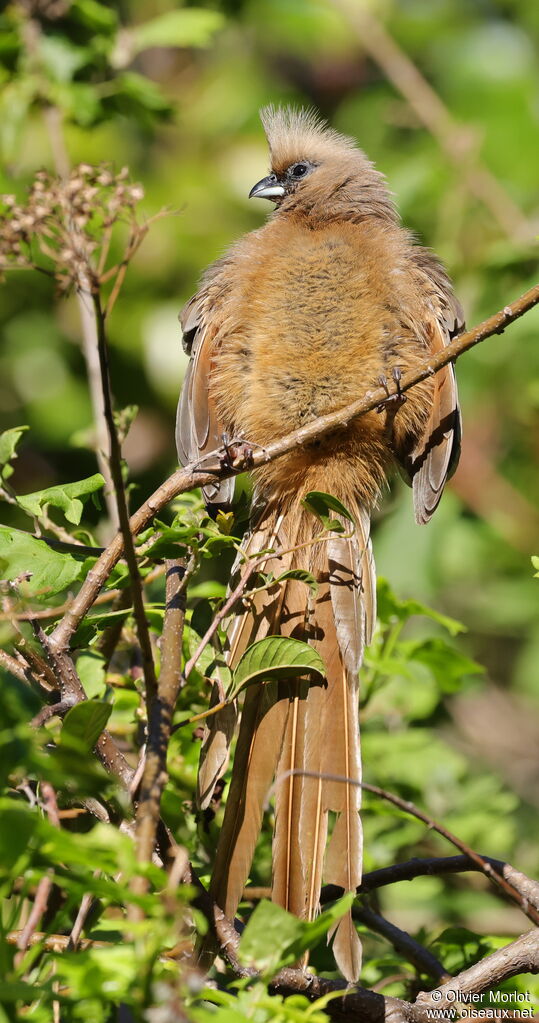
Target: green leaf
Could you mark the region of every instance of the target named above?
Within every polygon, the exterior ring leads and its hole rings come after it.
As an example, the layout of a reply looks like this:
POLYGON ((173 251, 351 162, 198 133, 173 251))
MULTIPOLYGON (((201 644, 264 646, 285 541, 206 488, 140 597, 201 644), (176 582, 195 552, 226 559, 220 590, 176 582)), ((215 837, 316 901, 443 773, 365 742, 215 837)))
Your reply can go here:
POLYGON ((95 0, 73 0, 69 9, 69 14, 80 23, 95 32, 108 34, 112 33, 116 29, 118 20, 116 13, 110 5, 105 5, 100 3, 95 0))
POLYGON ((539 556, 531 556, 532 566, 537 570, 534 574, 534 578, 539 578, 539 556))
POLYGON ((172 109, 170 104, 156 84, 144 76, 132 71, 126 71, 117 75, 114 81, 114 97, 117 108, 123 113, 134 114, 146 112, 152 115, 158 115, 165 116, 170 114, 172 109))
POLYGON ((0 799, 0 876, 8 876, 17 865, 17 861, 27 848, 39 823, 38 815, 25 803, 7 797, 0 799))
POLYGON ((266 974, 273 974, 284 966, 292 964, 308 949, 312 949, 331 928, 351 907, 356 893, 349 892, 311 922, 300 920, 273 902, 263 900, 258 904, 250 918, 240 940, 239 953, 241 961, 254 965, 257 969, 266 974))
POLYGON ((23 595, 47 598, 66 589, 84 572, 84 566, 70 554, 53 550, 44 542, 22 531, 0 526, 0 577, 12 581, 27 574, 29 577, 21 587, 23 595))
POLYGON ((454 692, 460 689, 466 676, 484 673, 484 668, 439 637, 433 637, 416 643, 401 643, 401 650, 407 652, 410 662, 419 662, 429 668, 434 676, 442 692, 454 692))
POLYGON ((67 520, 76 525, 80 523, 84 502, 104 486, 104 477, 98 473, 90 477, 73 483, 52 487, 33 493, 17 497, 17 504, 31 515, 40 517, 47 505, 52 505, 61 509, 64 513, 67 520))
POLYGON ((166 12, 129 30, 129 48, 132 55, 136 54, 151 47, 205 47, 210 43, 213 36, 224 24, 224 16, 216 11, 193 9, 183 9, 166 12))
POLYGON ((302 569, 290 569, 279 575, 273 582, 277 583, 288 579, 292 579, 304 582, 315 594, 318 590, 318 583, 314 575, 309 571, 302 569))
POLYGON ((106 666, 104 656, 96 650, 86 650, 81 652, 77 658, 76 664, 77 672, 87 696, 89 699, 102 695, 104 692, 106 681, 106 666))
POLYGON ((76 46, 68 40, 65 36, 40 34, 39 52, 43 65, 51 79, 58 82, 66 83, 71 81, 78 70, 87 64, 91 56, 89 48, 76 46))
POLYGON ((4 431, 0 436, 0 478, 6 480, 11 476, 14 470, 9 463, 12 459, 16 457, 16 449, 20 439, 25 431, 30 428, 27 426, 21 426, 4 431))
POLYGON ((87 700, 76 705, 67 712, 63 722, 60 739, 61 743, 82 747, 89 750, 93 748, 104 729, 112 712, 112 705, 103 701, 93 700, 87 700))
POLYGON ((432 944, 432 949, 442 960, 446 969, 453 973, 458 973, 476 963, 492 951, 490 940, 471 931, 464 927, 455 926, 445 929, 432 944))
POLYGON ((311 491, 305 495, 302 501, 303 506, 313 513, 322 523, 326 529, 336 532, 344 532, 342 523, 332 517, 329 512, 337 513, 352 523, 354 522, 354 518, 350 512, 338 499, 327 493, 315 491, 311 491))
POLYGON ((324 679, 326 670, 323 660, 316 650, 299 640, 277 636, 269 636, 250 645, 240 659, 234 672, 232 685, 227 695, 232 700, 246 687, 258 681, 280 678, 296 678, 314 674, 320 680, 324 679))
POLYGON ((387 624, 395 620, 404 622, 414 615, 425 616, 439 624, 453 636, 466 630, 465 626, 459 622, 413 599, 401 600, 396 596, 385 579, 379 577, 377 588, 377 606, 378 618, 382 623, 387 624))

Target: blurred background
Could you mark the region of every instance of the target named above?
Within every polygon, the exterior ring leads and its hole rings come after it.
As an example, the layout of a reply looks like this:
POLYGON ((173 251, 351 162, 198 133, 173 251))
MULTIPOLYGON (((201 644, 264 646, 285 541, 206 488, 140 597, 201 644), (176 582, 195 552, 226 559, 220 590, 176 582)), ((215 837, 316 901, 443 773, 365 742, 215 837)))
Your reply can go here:
MULTIPOLYGON (((124 447, 134 487, 130 499, 134 508, 176 467, 173 416, 185 366, 176 316, 204 270, 237 236, 262 224, 269 207, 247 199, 250 186, 267 172, 268 157, 257 109, 268 102, 314 106, 340 131, 353 136, 387 176, 406 224, 446 262, 470 326, 514 299, 537 280, 539 81, 539 6, 524 0, 231 0, 178 5, 167 0, 127 0, 103 5, 91 0, 23 0, 2 6, 0 17, 0 140, 3 152, 0 191, 23 197, 36 169, 58 165, 58 147, 65 148, 70 163, 110 161, 145 187, 144 216, 169 206, 172 214, 154 224, 131 266, 110 324, 112 381, 117 404, 140 406, 124 447)), ((468 839, 532 872, 537 867, 539 590, 530 558, 539 552, 539 313, 536 309, 463 357, 457 367, 464 422, 462 463, 429 527, 414 525, 409 490, 397 481, 384 499, 373 531, 377 567, 400 596, 419 599, 466 624, 461 650, 485 667, 485 674, 470 677, 458 695, 415 709, 416 721, 434 735, 428 769, 416 748, 395 743, 395 771, 402 771, 402 755, 432 788, 430 808, 458 827, 459 815, 468 839)), ((45 276, 11 273, 1 289, 0 429, 29 424, 11 482, 21 494, 95 473, 95 440, 76 297, 58 299, 45 276)), ((426 879, 390 892, 409 924, 429 920, 429 902, 443 883, 426 879)), ((512 930, 523 923, 511 910, 501 919, 478 897, 466 910, 474 925, 512 930)), ((404 682, 395 706, 377 710, 396 734, 408 711, 404 682)), ((369 855, 377 866, 394 856, 374 832, 369 855)), ((458 914, 458 884, 446 903, 458 914)), ((25 526, 6 505, 4 521, 25 526)))

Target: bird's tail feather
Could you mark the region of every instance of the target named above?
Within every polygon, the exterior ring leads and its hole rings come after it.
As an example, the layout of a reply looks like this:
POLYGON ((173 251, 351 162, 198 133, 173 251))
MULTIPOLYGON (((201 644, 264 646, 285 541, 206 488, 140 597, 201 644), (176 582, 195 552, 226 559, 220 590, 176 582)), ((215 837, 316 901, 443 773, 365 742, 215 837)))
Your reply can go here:
MULTIPOLYGON (((358 713, 358 675, 365 640, 369 641, 375 614, 374 570, 370 548, 368 515, 360 508, 355 509, 356 527, 305 546, 306 538, 316 527, 310 514, 298 505, 284 516, 269 511, 249 541, 249 551, 271 547, 288 552, 264 567, 278 575, 290 568, 306 568, 317 578, 318 590, 311 594, 297 578, 283 580, 255 598, 250 612, 232 632, 233 662, 250 641, 278 633, 307 641, 320 652, 326 666, 326 682, 322 687, 303 680, 275 682, 250 687, 246 692, 230 790, 212 878, 211 894, 227 916, 234 916, 246 882, 261 825, 263 809, 272 781, 276 779, 272 898, 298 916, 311 919, 317 914, 322 879, 353 891, 361 882, 362 839, 359 815, 361 770, 358 713), (337 814, 327 850, 328 818, 330 810, 337 814)), ((358 979, 361 955, 358 936, 349 914, 335 928, 333 947, 338 966, 349 981, 358 979)))

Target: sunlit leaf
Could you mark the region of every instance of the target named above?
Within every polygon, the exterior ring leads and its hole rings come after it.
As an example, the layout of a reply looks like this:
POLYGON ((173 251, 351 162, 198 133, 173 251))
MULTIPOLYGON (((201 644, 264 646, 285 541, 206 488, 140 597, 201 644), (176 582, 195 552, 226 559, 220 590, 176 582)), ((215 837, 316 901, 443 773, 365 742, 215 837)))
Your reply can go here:
POLYGON ((274 903, 264 900, 259 903, 250 918, 240 940, 239 954, 243 962, 251 964, 265 974, 272 974, 284 966, 289 965, 296 961, 304 951, 313 948, 331 928, 350 908, 354 900, 355 894, 349 892, 311 922, 301 920, 274 903))
POLYGON ((325 666, 323 660, 317 651, 304 642, 295 639, 278 636, 270 636, 251 644, 240 659, 234 672, 232 685, 228 694, 229 698, 234 698, 246 687, 259 681, 280 678, 297 678, 314 675, 319 681, 325 677, 325 666))
POLYGON ((414 615, 425 616, 438 623, 452 635, 466 631, 466 627, 459 622, 413 599, 400 600, 393 592, 387 580, 379 577, 377 588, 377 606, 378 616, 381 622, 388 623, 392 620, 398 620, 404 622, 414 615))
POLYGON ((343 532, 344 530, 342 523, 335 519, 331 513, 335 513, 353 523, 354 519, 351 513, 338 499, 331 495, 323 492, 311 491, 305 495, 302 501, 303 506, 313 513, 322 523, 326 529, 336 532, 343 532))
POLYGON ((24 595, 40 598, 49 597, 64 590, 83 574, 84 566, 70 554, 56 551, 51 548, 44 542, 22 531, 0 526, 0 577, 12 581, 24 576, 25 580, 20 588, 24 595))
POLYGON ((67 520, 76 525, 80 524, 84 503, 104 486, 104 478, 99 472, 86 479, 68 484, 50 487, 43 490, 17 497, 18 505, 33 516, 40 517, 47 506, 52 505, 62 510, 67 520))
POLYGON ((16 448, 24 432, 30 428, 27 426, 22 426, 7 430, 0 434, 0 478, 6 480, 13 474, 13 467, 9 464, 16 456, 16 448))

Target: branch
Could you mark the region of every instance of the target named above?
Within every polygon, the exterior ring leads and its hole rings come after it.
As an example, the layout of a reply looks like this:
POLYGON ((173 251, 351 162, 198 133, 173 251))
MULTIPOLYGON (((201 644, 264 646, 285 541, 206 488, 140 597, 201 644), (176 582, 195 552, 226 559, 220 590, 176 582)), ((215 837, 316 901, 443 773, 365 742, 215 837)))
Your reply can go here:
MULTIPOLYGON (((237 585, 227 598, 223 605, 214 617, 192 656, 186 664, 184 670, 184 676, 187 680, 205 648, 217 631, 221 623, 229 613, 244 591, 251 577, 268 556, 250 560, 237 585)), ((222 686, 217 678, 218 691, 221 702, 226 702, 226 697, 222 686)))
POLYGON ((22 665, 12 656, 0 647, 0 666, 19 680, 26 683, 32 680, 30 670, 22 665))
MULTIPOLYGON (((176 496, 194 488, 221 480, 244 470, 257 467, 283 455, 298 446, 312 442, 322 436, 345 426, 351 421, 375 409, 397 393, 397 385, 391 382, 386 389, 379 386, 354 403, 336 412, 319 418, 262 449, 258 449, 238 459, 234 467, 222 467, 222 452, 216 451, 205 457, 203 463, 192 463, 176 472, 156 490, 132 517, 129 524, 131 532, 135 535, 145 528, 159 510, 176 496)), ((474 346, 493 335, 502 333, 509 324, 523 315, 539 302, 539 283, 526 292, 518 299, 472 329, 458 336, 442 351, 424 362, 420 368, 405 375, 400 382, 400 391, 404 392, 430 376, 474 346)), ((112 570, 123 553, 123 535, 118 534, 97 561, 68 610, 50 637, 53 648, 60 650, 67 648, 72 635, 93 603, 112 570)))
POLYGON ((417 941, 408 933, 389 921, 369 907, 354 905, 352 909, 353 918, 373 931, 378 933, 387 939, 391 945, 416 967, 420 973, 424 973, 431 977, 437 982, 442 982, 450 980, 451 976, 438 959, 426 948, 417 941))
POLYGON ((380 67, 388 79, 403 96, 420 121, 437 141, 445 157, 452 163, 469 190, 490 212, 506 235, 512 240, 529 241, 534 233, 522 212, 494 175, 475 156, 478 139, 477 128, 459 125, 427 80, 366 6, 350 0, 333 0, 333 4, 343 15, 363 48, 380 67))
POLYGON ((539 973, 539 931, 535 929, 524 934, 508 945, 498 950, 463 972, 432 992, 419 994, 416 1003, 419 1007, 433 1007, 442 1010, 459 1002, 459 995, 483 992, 511 977, 521 973, 539 973))
MULTIPOLYGON (((447 857, 416 858, 372 871, 364 874, 361 884, 357 890, 357 895, 363 895, 387 885, 404 881, 410 881, 419 876, 435 876, 443 874, 473 871, 484 873, 484 868, 466 855, 447 857)), ((519 893, 523 899, 539 910, 539 882, 529 878, 506 862, 486 856, 480 856, 483 861, 490 864, 498 874, 502 875, 519 893)), ((344 890, 334 885, 327 885, 322 888, 320 898, 321 904, 325 904, 342 896, 344 890)), ((249 887, 244 894, 245 898, 254 897, 249 887)), ((257 894, 256 897, 267 897, 269 889, 262 895, 257 894)), ((254 893, 260 893, 262 889, 253 889, 254 893)))
POLYGON ((491 862, 480 855, 441 824, 423 812, 411 802, 403 799, 377 786, 361 782, 361 788, 388 801, 403 811, 412 815, 424 822, 430 829, 435 831, 458 848, 488 877, 491 882, 515 903, 535 925, 539 926, 539 912, 517 888, 499 872, 494 867, 491 862))
MULTIPOLYGON (((80 274, 76 294, 82 332, 82 348, 85 361, 95 428, 95 451, 99 469, 105 480, 104 493, 110 520, 116 530, 119 525, 111 471, 107 455, 108 435, 104 406, 98 350, 98 332, 95 311, 89 296, 91 290, 89 281, 86 275, 80 274)), ((44 105, 43 113, 56 172, 61 179, 67 180, 70 172, 70 163, 64 137, 61 111, 53 105, 44 105)), ((37 56, 39 38, 35 38, 31 46, 32 52, 37 56)), ((68 225, 76 244, 78 233, 72 223, 68 225)), ((41 34, 39 23, 35 21, 35 32, 41 34)))
MULTIPOLYGON (((73 704, 87 700, 86 694, 71 658, 65 651, 57 651, 52 645, 50 639, 38 623, 33 623, 35 632, 45 651, 55 674, 60 684, 62 701, 70 700, 73 704)), ((128 789, 134 772, 116 745, 109 732, 105 730, 98 739, 95 748, 97 754, 105 769, 119 778, 124 787, 128 789)))
MULTIPOLYGON (((139 862, 151 861, 156 841, 156 835, 160 817, 161 796, 167 780, 167 757, 174 711, 179 690, 183 679, 181 671, 183 629, 185 613, 185 591, 190 572, 183 559, 167 561, 166 592, 166 607, 162 639, 161 669, 157 686, 156 696, 152 703, 148 725, 148 735, 144 769, 140 789, 140 797, 136 814, 136 829, 137 857, 139 862)), ((139 895, 147 889, 146 878, 135 876, 132 889, 139 895)))
POLYGON ((108 349, 105 325, 105 313, 102 308, 99 291, 94 289, 92 297, 97 327, 97 343, 98 349, 104 412, 109 438, 110 468, 116 498, 120 527, 132 588, 134 613, 142 656, 146 693, 148 719, 151 711, 151 704, 156 694, 156 677, 148 625, 145 613, 143 587, 139 571, 133 536, 130 525, 126 494, 123 480, 121 448, 114 419, 108 360, 108 349))

